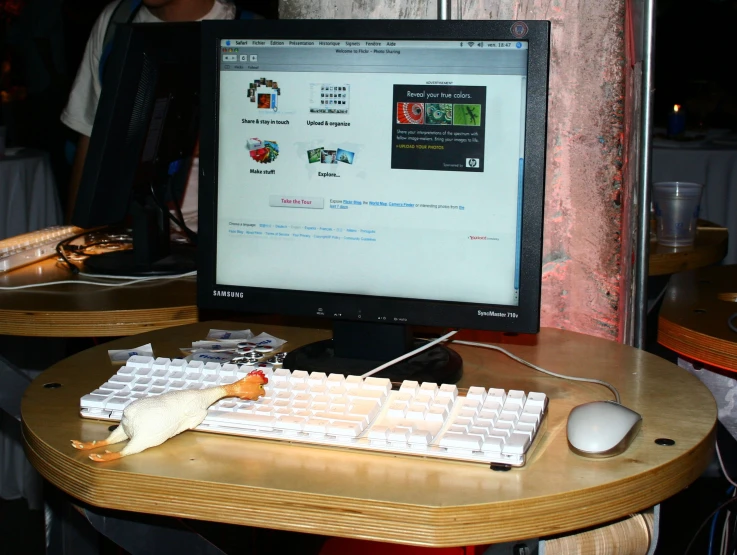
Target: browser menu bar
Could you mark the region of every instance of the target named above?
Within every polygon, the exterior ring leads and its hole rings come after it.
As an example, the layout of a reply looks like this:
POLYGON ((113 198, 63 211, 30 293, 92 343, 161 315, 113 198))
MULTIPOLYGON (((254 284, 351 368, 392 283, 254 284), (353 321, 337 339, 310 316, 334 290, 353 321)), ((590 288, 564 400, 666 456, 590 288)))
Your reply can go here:
POLYGON ((510 49, 514 50, 527 49, 527 41, 394 41, 364 40, 307 40, 303 41, 297 40, 260 40, 224 39, 220 41, 224 52, 238 52, 238 47, 283 47, 302 48, 306 47, 325 48, 365 49, 367 54, 376 49, 420 48, 425 49, 429 48, 476 49, 486 48, 497 49, 510 49))

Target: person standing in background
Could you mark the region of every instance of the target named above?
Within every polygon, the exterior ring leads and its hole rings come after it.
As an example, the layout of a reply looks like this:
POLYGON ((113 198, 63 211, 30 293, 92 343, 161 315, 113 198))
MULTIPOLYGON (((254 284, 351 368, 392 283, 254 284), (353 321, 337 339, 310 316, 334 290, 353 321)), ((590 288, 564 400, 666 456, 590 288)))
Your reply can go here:
MULTIPOLYGON (((152 23, 231 19, 236 18, 236 5, 229 0, 116 0, 104 8, 93 27, 66 106, 61 115, 61 121, 79 134, 70 180, 67 207, 67 220, 71 218, 88 148, 98 102, 101 93, 105 59, 112 44, 112 35, 116 22, 152 23)), ((197 211, 197 163, 193 167, 185 194, 182 210, 188 223, 191 215, 197 211)))

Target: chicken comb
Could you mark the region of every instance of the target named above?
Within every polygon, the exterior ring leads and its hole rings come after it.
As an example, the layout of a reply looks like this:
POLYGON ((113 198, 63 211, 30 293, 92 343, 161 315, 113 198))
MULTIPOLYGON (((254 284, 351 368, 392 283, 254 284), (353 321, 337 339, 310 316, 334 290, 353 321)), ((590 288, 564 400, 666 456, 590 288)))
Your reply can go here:
POLYGON ((264 381, 264 383, 268 383, 268 378, 267 378, 262 370, 254 370, 250 372, 249 371, 248 376, 255 375, 257 375, 261 377, 264 381))

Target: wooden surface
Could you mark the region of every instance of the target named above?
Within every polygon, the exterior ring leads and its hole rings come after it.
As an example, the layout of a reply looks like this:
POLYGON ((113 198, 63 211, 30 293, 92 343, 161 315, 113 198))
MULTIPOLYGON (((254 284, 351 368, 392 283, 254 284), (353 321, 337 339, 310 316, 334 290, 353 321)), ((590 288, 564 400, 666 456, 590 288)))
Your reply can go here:
MULTIPOLYGON (((131 335, 155 329, 197 322, 198 314, 196 303, 196 279, 192 277, 176 280, 163 280, 120 287, 106 287, 82 284, 66 284, 15 290, 0 290, 0 334, 22 336, 63 337, 99 337, 131 335)), ((74 275, 56 264, 55 259, 48 259, 39 263, 0 274, 0 287, 6 287, 69 280, 85 280, 90 278, 74 275)))
POLYGON ((727 319, 737 312, 737 265, 730 266, 715 266, 677 274, 671 277, 659 314, 658 327, 658 342, 664 346, 683 356, 711 366, 737 372, 737 333, 728 328, 727 319))
POLYGON ((700 221, 694 246, 684 247, 669 247, 658 244, 654 239, 650 242, 650 250, 648 275, 653 276, 671 274, 695 269, 715 264, 722 260, 727 253, 728 241, 728 233, 727 229, 708 222, 700 221))
POLYGON ((538 336, 508 337, 506 347, 523 358, 554 371, 609 380, 620 390, 624 404, 643 414, 643 427, 629 450, 616 458, 595 460, 577 456, 568 449, 564 425, 571 408, 585 402, 611 398, 611 393, 601 386, 552 378, 520 365, 500 353, 474 347, 454 346, 464 359, 465 374, 458 386, 480 385, 545 392, 551 398, 547 430, 526 467, 498 473, 480 465, 360 453, 187 431, 157 448, 110 463, 94 463, 71 447, 69 439, 98 440, 107 436, 109 423, 85 420, 78 416, 79 398, 98 386, 117 370, 108 360, 107 348, 127 348, 151 341, 156 356, 173 356, 191 341, 204 338, 209 328, 237 329, 247 327, 288 339, 287 349, 328 336, 324 331, 228 322, 211 322, 166 329, 117 340, 80 353, 51 367, 27 389, 22 403, 23 431, 29 458, 45 478, 82 501, 102 507, 330 535, 431 546, 475 545, 556 534, 607 522, 650 507, 681 490, 700 475, 711 459, 716 413, 713 397, 696 378, 661 358, 620 344, 576 333, 544 328, 538 336), (655 438, 673 438, 675 446, 656 446, 655 438), (43 388, 49 381, 61 384, 57 389, 43 388), (673 401, 689 397, 688 405, 673 401))

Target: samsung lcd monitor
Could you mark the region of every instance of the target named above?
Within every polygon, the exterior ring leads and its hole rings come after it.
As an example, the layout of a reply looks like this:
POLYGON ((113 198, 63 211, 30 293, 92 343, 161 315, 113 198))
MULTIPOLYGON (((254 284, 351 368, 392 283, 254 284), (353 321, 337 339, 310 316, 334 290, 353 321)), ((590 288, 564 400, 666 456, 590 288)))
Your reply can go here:
POLYGON ((119 24, 111 52, 99 70, 102 74, 102 90, 96 113, 88 151, 72 218, 72 224, 85 228, 119 225, 132 229, 133 249, 92 256, 85 261, 85 270, 104 274, 137 276, 184 273, 196 269, 196 255, 192 245, 172 243, 170 233, 170 208, 181 202, 199 130, 199 112, 200 30, 199 23, 119 24))
MULTIPOLYGON (((200 253, 197 300, 200 308, 304 316, 330 320, 334 339, 289 352, 286 367, 358 375, 422 343, 411 336, 412 325, 530 333, 539 331, 549 41, 548 21, 392 21, 281 20, 256 22, 205 22, 202 31, 202 135, 199 210, 200 253)), ((461 362, 453 350, 433 348, 378 375, 450 383, 461 376, 461 362)))

